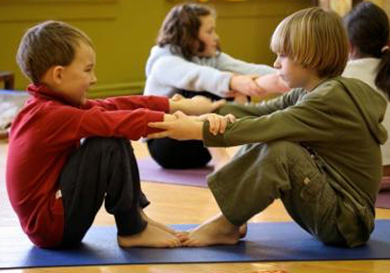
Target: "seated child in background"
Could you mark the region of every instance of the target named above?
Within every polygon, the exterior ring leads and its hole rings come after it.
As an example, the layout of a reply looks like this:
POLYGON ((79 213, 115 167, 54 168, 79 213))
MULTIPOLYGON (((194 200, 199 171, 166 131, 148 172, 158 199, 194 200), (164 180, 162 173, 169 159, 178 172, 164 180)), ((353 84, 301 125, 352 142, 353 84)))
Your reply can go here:
POLYGON ((137 165, 129 139, 135 140, 157 131, 147 127, 148 122, 161 121, 171 116, 164 113, 180 110, 190 114, 199 114, 208 112, 219 106, 220 102, 212 103, 204 99, 181 100, 176 102, 163 97, 147 96, 132 96, 93 100, 86 99, 86 92, 96 81, 94 70, 96 58, 92 42, 84 33, 64 23, 53 21, 47 21, 28 30, 21 41, 17 56, 18 63, 22 71, 32 82, 27 89, 32 96, 13 122, 10 135, 6 172, 6 181, 9 198, 24 231, 35 245, 47 248, 72 247, 78 245, 92 224, 104 200, 106 210, 114 215, 118 231, 118 242, 120 246, 177 247, 181 244, 174 231, 167 227, 148 218, 141 210, 149 203, 141 190, 137 165))
MULTIPOLYGON (((266 91, 258 86, 265 87, 263 83, 256 84, 255 79, 262 75, 273 74, 267 77, 278 78, 274 69, 268 66, 248 63, 234 58, 220 51, 219 40, 216 30, 216 11, 206 5, 191 3, 174 6, 166 17, 161 27, 157 43, 152 49, 146 65, 146 73, 147 77, 145 89, 145 95, 160 95, 170 97, 178 93, 186 97, 202 94, 215 100, 240 95, 245 97, 260 94, 266 91)), ((193 141, 179 142, 172 139, 148 140, 149 152, 154 160, 163 167, 181 169, 203 167, 209 162, 212 155, 215 165, 222 165, 230 159, 224 149, 206 149, 200 141, 193 141)), ((273 84, 271 88, 273 92, 286 89, 285 84, 281 83, 279 88, 273 84)))
POLYGON ((346 32, 338 15, 318 8, 309 8, 292 14, 281 22, 272 36, 271 49, 278 55, 274 65, 280 75, 293 90, 278 98, 255 105, 225 105, 217 113, 231 113, 240 119, 228 125, 224 133, 215 135, 208 134, 208 121, 198 122, 181 113, 175 121, 149 124, 153 128, 166 130, 148 136, 152 138, 165 137, 203 140, 206 146, 223 147, 245 144, 229 163, 208 177, 208 184, 222 212, 189 233, 188 237, 182 244, 186 246, 201 246, 219 244, 236 244, 240 236, 240 229, 251 217, 267 208, 274 200, 280 198, 289 214, 303 229, 326 244, 351 247, 362 245, 368 240, 374 228, 375 210, 374 206, 382 173, 380 145, 387 140, 386 130, 381 124, 387 103, 383 96, 362 81, 339 77, 345 68, 348 56, 348 42, 346 32))
MULTIPOLYGON (((390 60, 389 37, 389 20, 385 11, 373 3, 368 2, 364 2, 357 5, 350 13, 345 16, 344 21, 348 34, 350 45, 350 49, 349 60, 342 76, 360 79, 372 87, 377 92, 384 95, 388 99, 390 96, 390 60)), ((384 175, 390 176, 390 142, 388 141, 381 146, 382 154, 382 163, 384 166, 384 175)), ((382 125, 389 131, 390 129, 390 108, 388 103, 388 105, 382 125)))

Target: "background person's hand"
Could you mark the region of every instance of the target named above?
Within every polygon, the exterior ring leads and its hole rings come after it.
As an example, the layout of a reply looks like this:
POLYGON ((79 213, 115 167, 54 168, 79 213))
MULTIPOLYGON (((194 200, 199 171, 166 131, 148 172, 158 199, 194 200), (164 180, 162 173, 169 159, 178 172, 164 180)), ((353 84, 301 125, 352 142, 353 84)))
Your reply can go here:
POLYGON ((257 84, 255 80, 260 76, 258 75, 233 75, 230 82, 230 89, 241 93, 248 96, 255 96, 262 95, 264 92, 257 84))
POLYGON ((175 95, 170 101, 170 113, 174 113, 177 111, 181 111, 186 114, 191 115, 197 115, 195 116, 201 115, 212 112, 223 106, 227 102, 224 100, 213 101, 203 96, 195 96, 190 99, 185 99, 179 95, 175 99, 175 95))

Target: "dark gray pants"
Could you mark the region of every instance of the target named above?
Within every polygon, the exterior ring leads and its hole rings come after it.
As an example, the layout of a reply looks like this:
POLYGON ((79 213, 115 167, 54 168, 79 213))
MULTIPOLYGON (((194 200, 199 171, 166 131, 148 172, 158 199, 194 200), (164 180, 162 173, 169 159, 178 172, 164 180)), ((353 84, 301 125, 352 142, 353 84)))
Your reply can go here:
POLYGON ((209 186, 222 212, 229 221, 238 226, 248 221, 251 217, 267 208, 275 199, 280 198, 291 217, 305 230, 326 244, 345 245, 345 241, 337 227, 338 205, 337 194, 327 181, 326 176, 316 164, 310 153, 304 148, 298 144, 282 141, 271 142, 273 143, 244 145, 233 160, 217 172, 209 176, 208 180, 209 186))
POLYGON ((188 169, 201 168, 206 166, 211 159, 211 155, 208 150, 204 145, 202 141, 196 140, 181 141, 173 139, 167 138, 163 138, 161 139, 151 139, 147 141, 148 150, 152 158, 162 167, 168 169, 188 169))
POLYGON ((86 233, 91 226, 104 200, 107 212, 114 215, 118 231, 118 235, 124 236, 139 233, 146 227, 146 222, 141 218, 140 209, 148 204, 146 197, 141 192, 139 175, 137 165, 130 142, 124 139, 104 138, 88 138, 82 143, 81 147, 74 151, 65 165, 59 179, 59 182, 63 200, 65 217, 65 223, 62 247, 72 247, 80 243, 86 233))

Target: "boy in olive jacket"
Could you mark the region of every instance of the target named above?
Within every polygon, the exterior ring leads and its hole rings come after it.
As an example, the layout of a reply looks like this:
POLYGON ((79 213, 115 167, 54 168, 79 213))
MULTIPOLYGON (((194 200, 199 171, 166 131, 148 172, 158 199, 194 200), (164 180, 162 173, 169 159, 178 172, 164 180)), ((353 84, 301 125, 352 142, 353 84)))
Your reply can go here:
POLYGON ((387 132, 381 124, 386 107, 386 97, 374 91, 362 81, 339 77, 347 63, 348 45, 346 34, 340 19, 335 13, 316 8, 310 8, 290 15, 277 28, 272 38, 271 49, 278 55, 274 65, 280 75, 293 90, 281 97, 256 105, 241 106, 237 105, 226 105, 218 110, 218 114, 231 113, 239 118, 236 122, 228 124, 225 132, 217 135, 208 133, 209 122, 197 122, 184 115, 177 115, 177 121, 150 123, 151 127, 165 129, 164 132, 153 134, 148 137, 170 137, 178 139, 202 139, 206 146, 232 146, 245 144, 230 163, 208 177, 208 184, 222 212, 189 233, 183 245, 196 246, 237 243, 245 230, 245 224, 251 217, 267 208, 275 199, 280 198, 289 214, 301 227, 324 243, 342 246, 354 247, 365 243, 374 229, 375 210, 374 206, 381 176, 381 157, 380 146, 387 138, 387 132))

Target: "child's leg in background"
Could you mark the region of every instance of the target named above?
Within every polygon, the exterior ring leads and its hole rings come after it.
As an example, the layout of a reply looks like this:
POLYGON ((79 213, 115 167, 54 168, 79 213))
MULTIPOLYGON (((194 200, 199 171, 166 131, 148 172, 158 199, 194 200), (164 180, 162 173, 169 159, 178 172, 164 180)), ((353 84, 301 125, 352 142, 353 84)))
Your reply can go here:
POLYGON ((118 236, 130 236, 138 234, 144 231, 147 226, 147 222, 142 218, 141 211, 141 207, 149 204, 146 198, 141 192, 139 175, 137 165, 130 142, 124 139, 104 138, 89 138, 71 155, 69 160, 65 165, 60 177, 60 187, 64 204, 65 218, 64 236, 63 241, 65 247, 76 245, 80 242, 92 224, 94 219, 104 200, 106 209, 109 213, 114 215, 118 231, 118 236))
POLYGON ((267 208, 276 198, 281 198, 286 208, 294 220, 303 228, 324 242, 335 244, 344 244, 345 242, 338 230, 336 222, 336 217, 338 212, 337 203, 337 195, 327 181, 325 176, 316 165, 308 151, 298 144, 282 141, 272 142, 274 143, 246 145, 238 152, 233 160, 219 171, 209 177, 209 186, 220 207, 223 214, 231 223, 237 226, 241 226, 253 216, 267 208))
POLYGON ((169 169, 189 169, 205 167, 211 159, 211 156, 209 152, 204 146, 203 141, 195 140, 181 141, 168 138, 164 138, 160 139, 151 139, 147 141, 148 149, 151 156, 158 164, 164 168, 169 169))
POLYGON ((195 140, 191 140, 181 141, 169 138, 164 138, 160 139, 153 139, 147 140, 148 151, 151 156, 160 166, 166 169, 192 169, 205 167, 211 160, 211 165, 213 165, 216 170, 230 161, 230 157, 225 148, 205 148, 203 141, 195 140))

